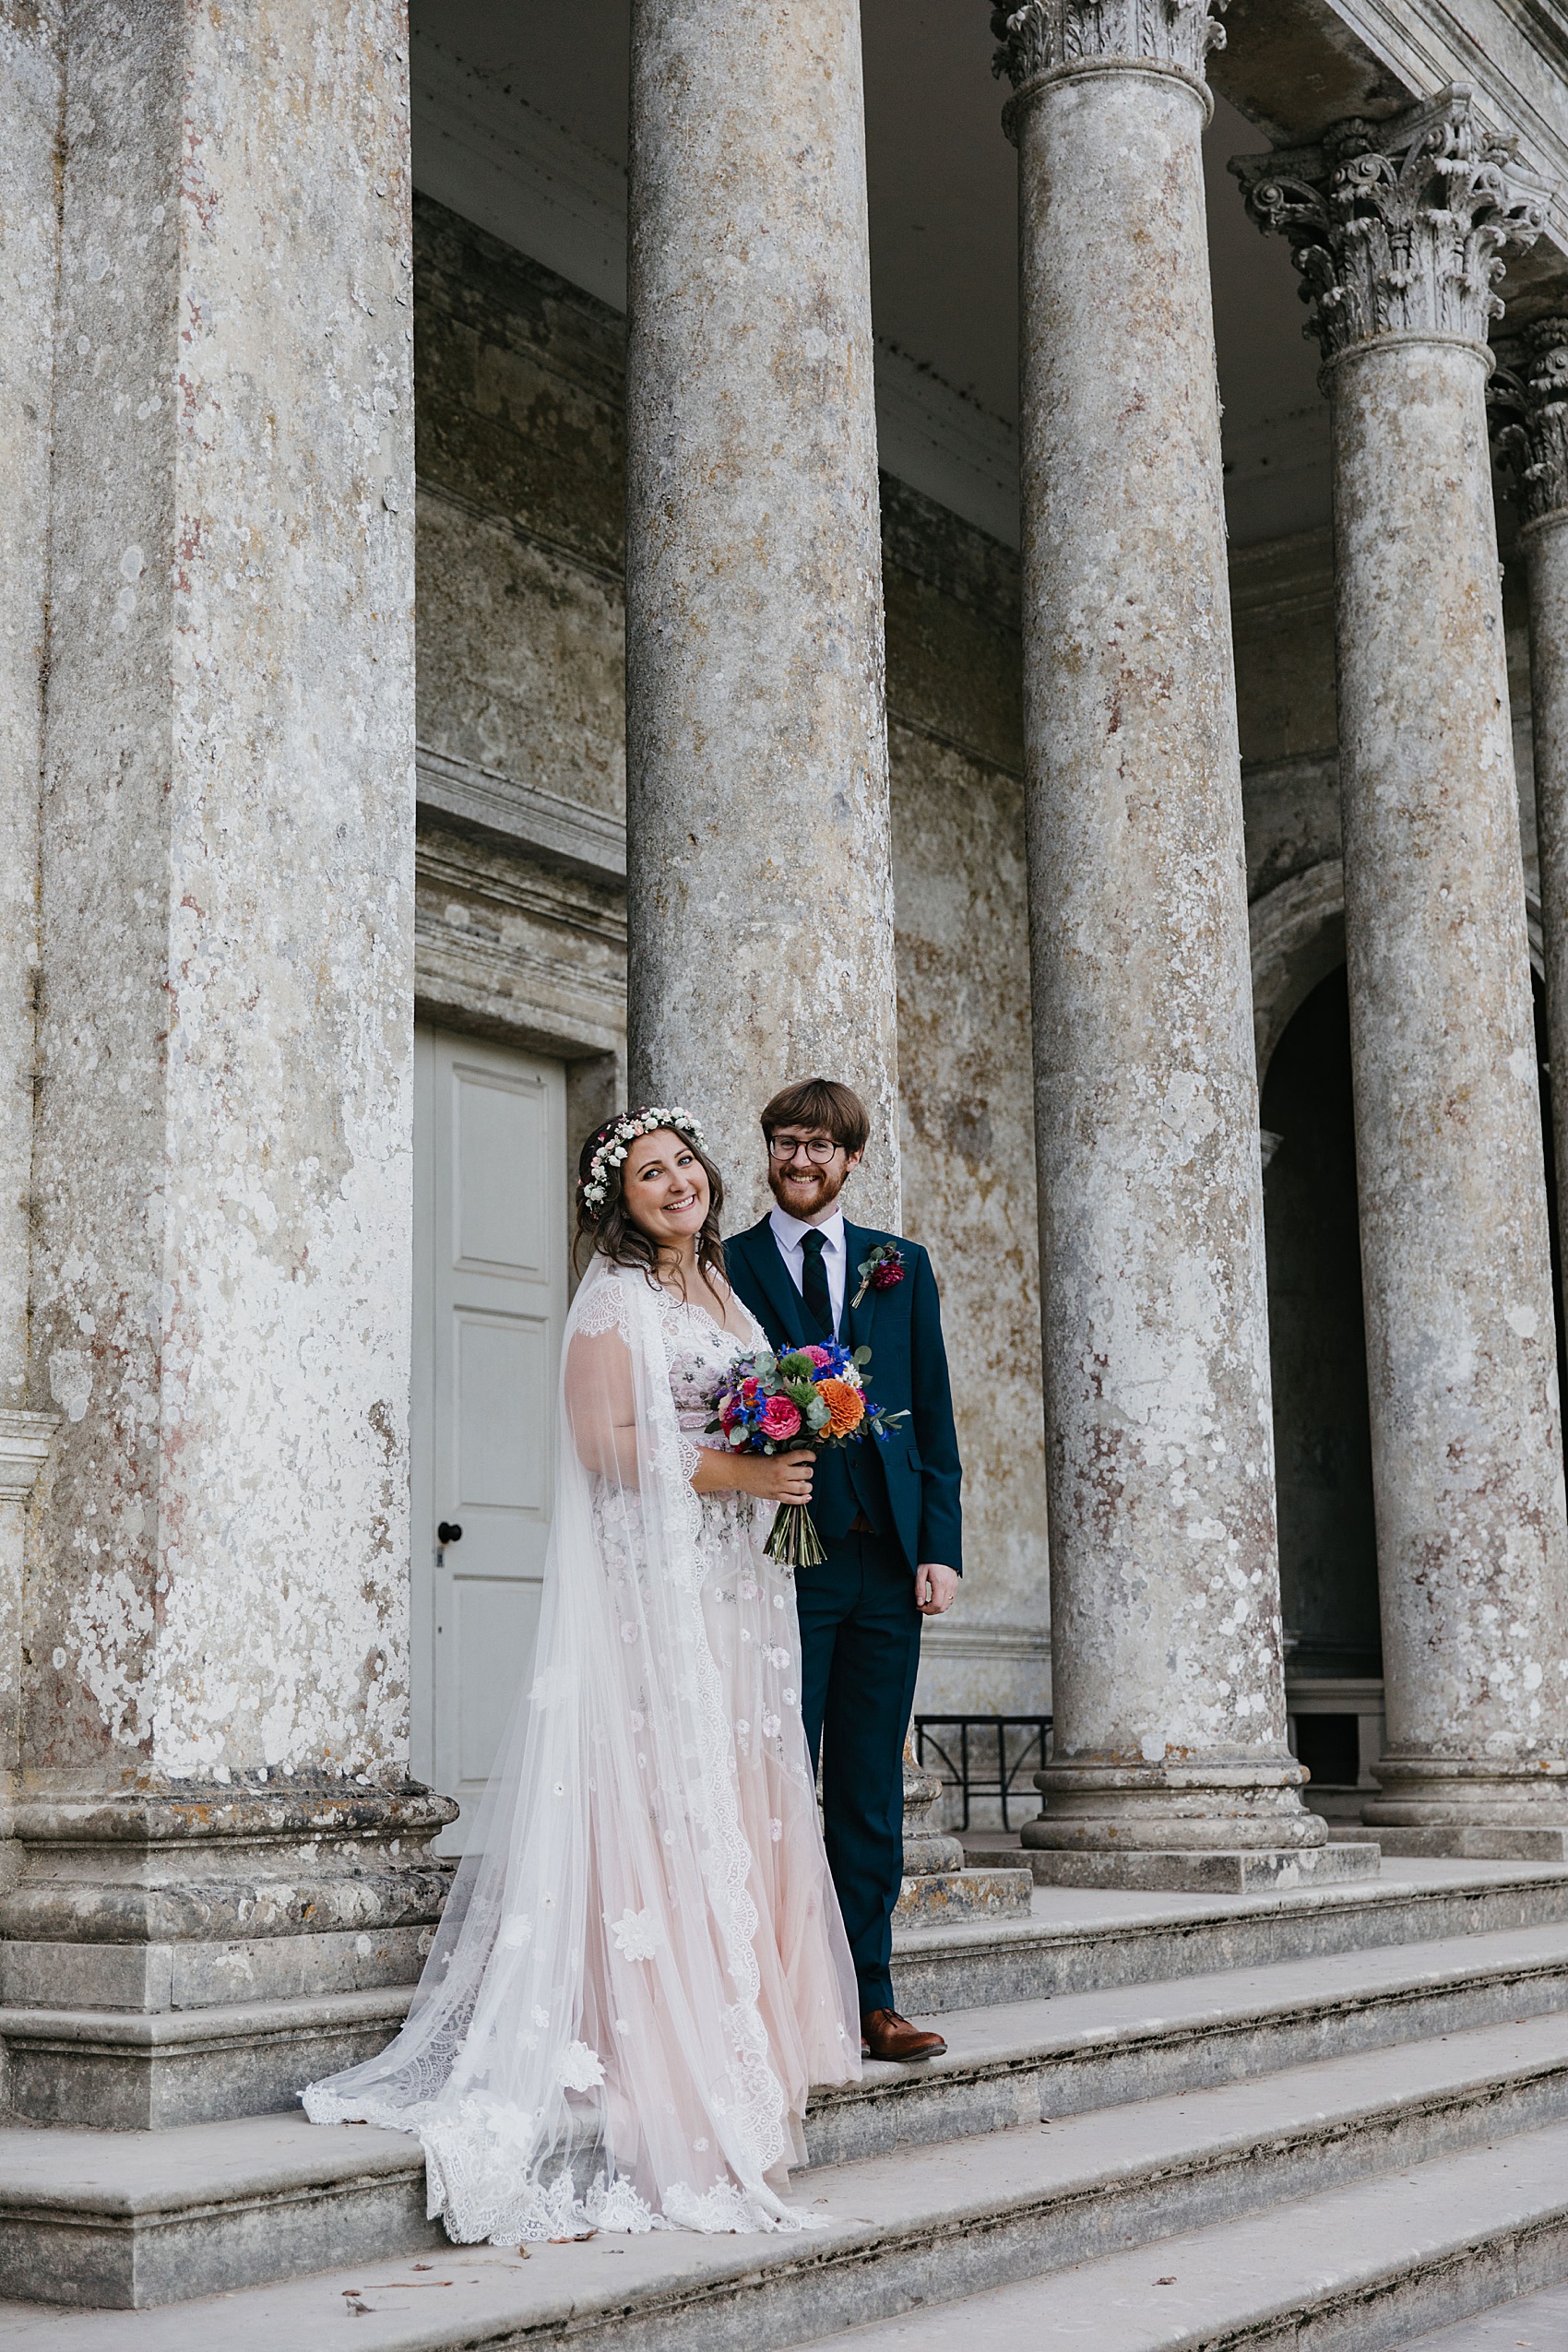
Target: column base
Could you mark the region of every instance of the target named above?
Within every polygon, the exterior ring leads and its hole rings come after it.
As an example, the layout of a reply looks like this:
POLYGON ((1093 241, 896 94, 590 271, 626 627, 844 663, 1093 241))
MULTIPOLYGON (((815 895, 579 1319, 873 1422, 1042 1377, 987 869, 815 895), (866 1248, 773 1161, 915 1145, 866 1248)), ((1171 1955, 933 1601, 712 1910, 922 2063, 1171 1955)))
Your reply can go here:
POLYGON ((1038 1883, 1146 1892, 1244 1893, 1334 1883, 1377 1872, 1379 1851, 1372 1842, 1329 1846, 1326 1823, 1301 1801, 1305 1772, 1288 1753, 1274 1762, 1131 1764, 1055 1758, 1034 1776, 1045 1804, 1040 1818, 1021 1826, 1021 1844, 1038 1883))
POLYGON ((1385 1753, 1374 1769, 1380 1793, 1362 1806, 1361 1820, 1389 1856, 1526 1860, 1554 1863, 1568 1862, 1568 1760, 1554 1756, 1536 1761, 1419 1757, 1385 1753))
POLYGON ((1108 1852, 1158 1851, 1310 1850, 1326 1844, 1326 1824, 1301 1803, 1304 1770, 1288 1752, 1276 1762, 1134 1764, 1057 1757, 1033 1776, 1043 1800, 1042 1815, 1021 1828, 1022 1842, 1029 1848, 1108 1852))
POLYGON ((412 1783, 386 1790, 292 1783, 255 1787, 24 1793, 15 1806, 22 1874, 0 1897, 0 2029, 12 2112, 36 2121, 146 2131, 290 2108, 305 2082, 374 2053, 395 2035, 427 1953, 454 1867, 427 1850, 457 1808, 412 1783))
POLYGON ((935 1829, 930 1818, 944 1785, 938 1776, 925 1771, 915 1762, 911 1742, 907 1740, 904 1762, 904 1879, 894 1918, 895 1929, 929 1928, 970 1920, 1028 1917, 1033 1882, 1026 1868, 970 1868, 958 1837, 935 1829))

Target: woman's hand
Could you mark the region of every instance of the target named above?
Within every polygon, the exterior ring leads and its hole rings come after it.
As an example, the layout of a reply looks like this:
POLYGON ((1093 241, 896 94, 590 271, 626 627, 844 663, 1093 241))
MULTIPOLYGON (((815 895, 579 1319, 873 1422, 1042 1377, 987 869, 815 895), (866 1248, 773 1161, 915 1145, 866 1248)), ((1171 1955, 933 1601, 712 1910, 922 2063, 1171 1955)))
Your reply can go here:
POLYGON ((728 1490, 741 1491, 777 1504, 810 1503, 815 1459, 813 1450, 799 1449, 772 1455, 731 1453, 720 1448, 705 1448, 691 1481, 698 1493, 728 1490))
POLYGON ((750 1474, 744 1490, 763 1500, 780 1504, 810 1504, 815 1463, 814 1452, 798 1449, 770 1456, 753 1455, 736 1460, 735 1467, 744 1467, 750 1474))

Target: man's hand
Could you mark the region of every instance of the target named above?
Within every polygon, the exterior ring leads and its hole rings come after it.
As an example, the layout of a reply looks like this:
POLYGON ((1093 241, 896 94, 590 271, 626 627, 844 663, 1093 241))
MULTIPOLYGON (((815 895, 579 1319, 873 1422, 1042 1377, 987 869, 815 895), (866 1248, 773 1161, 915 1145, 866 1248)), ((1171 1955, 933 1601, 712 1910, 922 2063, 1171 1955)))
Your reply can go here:
POLYGON ((956 1596, 959 1579, 956 1572, 946 1565, 936 1563, 923 1563, 917 1567, 915 1577, 915 1599, 918 1610, 924 1615, 942 1614, 950 1608, 956 1596))

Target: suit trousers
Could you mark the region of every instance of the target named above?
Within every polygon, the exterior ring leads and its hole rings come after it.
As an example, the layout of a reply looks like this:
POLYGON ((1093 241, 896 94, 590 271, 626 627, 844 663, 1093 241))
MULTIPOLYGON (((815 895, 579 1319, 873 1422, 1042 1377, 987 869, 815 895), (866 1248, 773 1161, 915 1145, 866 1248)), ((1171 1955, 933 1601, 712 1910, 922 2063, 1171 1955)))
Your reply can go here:
POLYGON ((824 1539, 826 1559, 816 1567, 797 1571, 796 1594, 802 1648, 802 1707, 814 1766, 820 1756, 826 1852, 858 1978, 861 2013, 894 2005, 890 1967, 892 1915, 901 1889, 903 1860, 903 1748, 913 1705, 922 1620, 914 1601, 914 1577, 900 1544, 875 1535, 852 1532, 824 1539))

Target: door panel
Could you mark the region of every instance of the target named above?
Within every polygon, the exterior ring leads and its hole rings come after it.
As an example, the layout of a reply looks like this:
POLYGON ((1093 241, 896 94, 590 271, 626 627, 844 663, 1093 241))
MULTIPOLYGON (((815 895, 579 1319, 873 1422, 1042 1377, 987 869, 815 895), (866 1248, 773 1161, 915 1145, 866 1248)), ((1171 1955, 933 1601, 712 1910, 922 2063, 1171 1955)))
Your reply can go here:
POLYGON ((457 1207, 457 1261, 463 1268, 544 1277, 545 1224, 543 1186, 517 1182, 518 1170, 542 1170, 548 1141, 548 1100, 545 1087, 508 1083, 470 1064, 454 1067, 455 1134, 454 1139, 455 1186, 457 1207))
MULTIPOLYGON (((543 1508, 547 1469, 533 1434, 548 1424, 550 1407, 546 1383, 549 1324, 458 1313, 456 1317, 457 1422, 459 1468, 457 1499, 462 1505, 537 1514, 543 1508)), ((526 1544, 528 1528, 520 1522, 508 1531, 515 1541, 526 1544)))
POLYGON ((561 1066, 442 1030, 419 1031, 416 1114, 420 1182, 416 1188, 415 1549, 414 1772, 460 1802, 464 1812, 440 1850, 457 1851, 516 1700, 530 1672, 551 1512, 557 1359, 564 1313, 564 1074, 561 1066), (440 1545, 435 1531, 443 1522, 461 1526, 460 1538, 440 1545))

